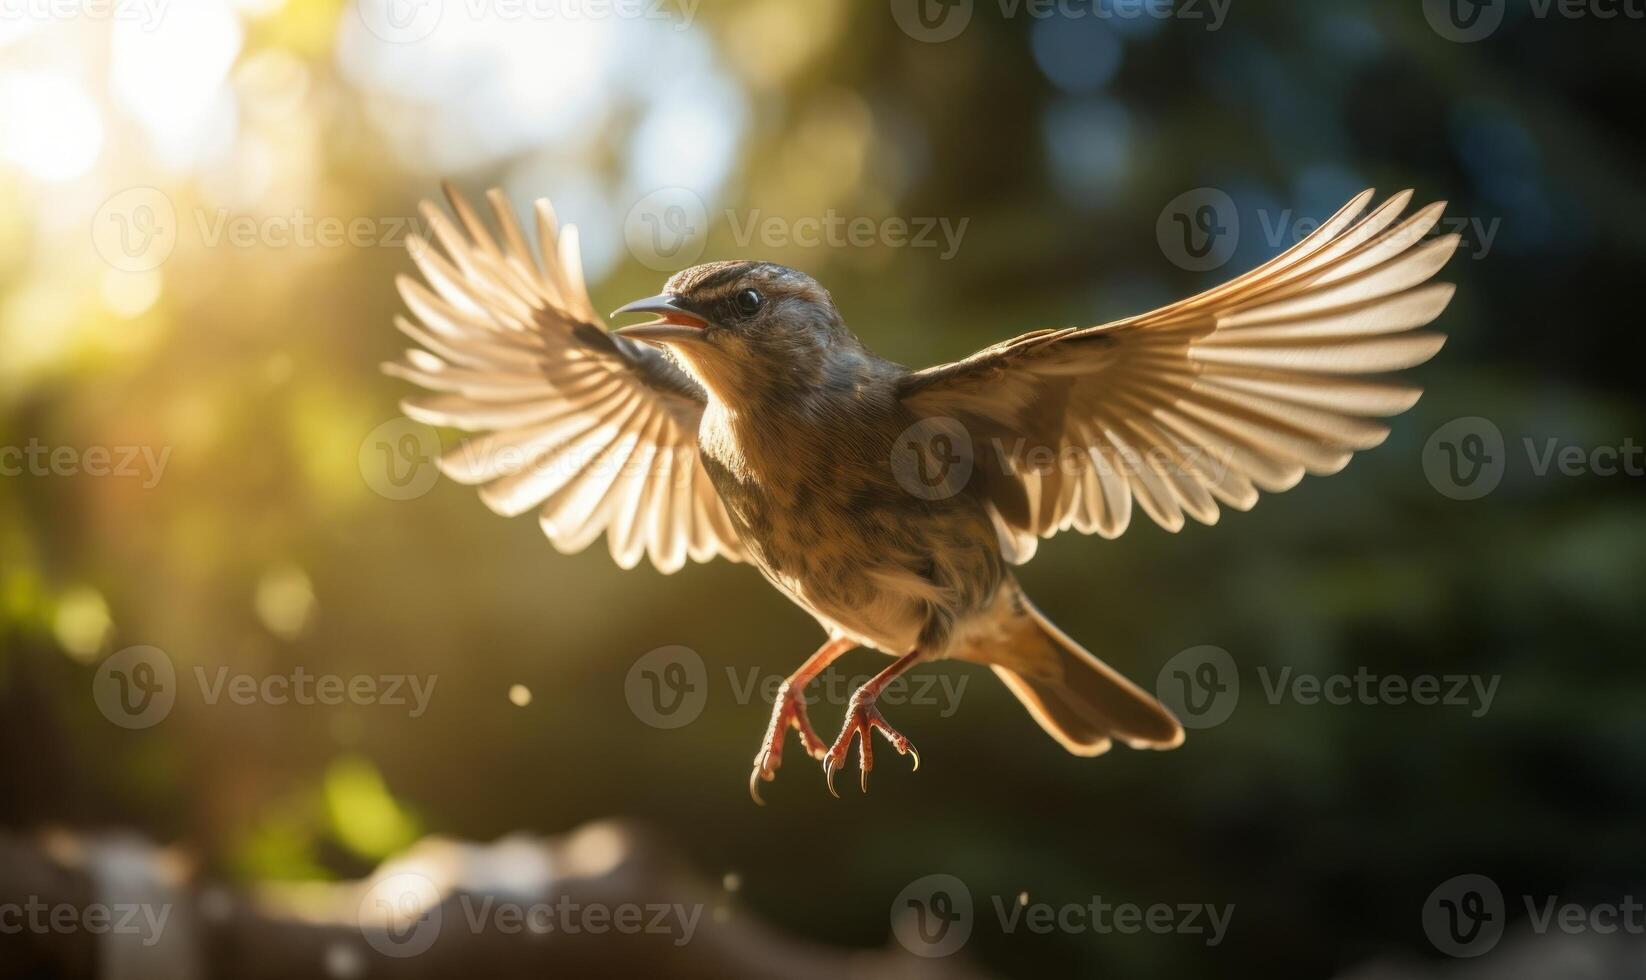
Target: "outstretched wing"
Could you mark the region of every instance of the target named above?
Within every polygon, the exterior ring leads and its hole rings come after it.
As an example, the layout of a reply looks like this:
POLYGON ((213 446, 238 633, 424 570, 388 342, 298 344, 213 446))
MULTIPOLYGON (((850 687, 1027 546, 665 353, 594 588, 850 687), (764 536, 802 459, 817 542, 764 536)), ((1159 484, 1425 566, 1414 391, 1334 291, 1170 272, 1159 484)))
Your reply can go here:
POLYGON ((1128 527, 1134 503, 1158 524, 1175 533, 1188 517, 1215 524, 1220 504, 1246 511, 1262 492, 1292 488, 1306 474, 1331 474, 1344 467, 1354 452, 1380 445, 1390 430, 1375 417, 1396 415, 1414 405, 1422 389, 1383 374, 1421 364, 1441 349, 1443 335, 1415 330, 1439 316, 1455 291, 1451 284, 1428 282, 1458 247, 1456 234, 1427 238, 1445 204, 1430 205, 1396 224, 1412 193, 1401 192, 1357 222, 1374 194, 1368 189, 1299 244, 1264 265, 1203 294, 1143 315, 1101 326, 1040 331, 1015 338, 963 360, 910 374, 900 396, 917 416, 956 418, 972 437, 982 491, 992 503, 1010 558, 1026 561, 1038 539, 1068 528, 1115 538, 1128 527))
POLYGON ((424 202, 421 212, 446 255, 414 235, 407 246, 429 285, 401 275, 396 284, 414 318, 397 317, 396 326, 420 345, 384 370, 431 391, 401 403, 409 418, 481 434, 445 454, 438 464, 447 477, 481 487, 480 497, 495 512, 512 517, 537 507, 541 525, 554 545, 567 554, 585 548, 604 531, 614 560, 627 569, 647 555, 664 574, 717 555, 741 561, 741 549, 722 502, 699 462, 696 435, 706 396, 690 378, 654 349, 607 333, 590 303, 581 270, 575 226, 560 232, 548 201, 535 202, 540 256, 533 255, 500 190, 487 195, 501 232, 500 245, 465 199, 447 184, 446 192, 462 231, 435 204, 424 202))

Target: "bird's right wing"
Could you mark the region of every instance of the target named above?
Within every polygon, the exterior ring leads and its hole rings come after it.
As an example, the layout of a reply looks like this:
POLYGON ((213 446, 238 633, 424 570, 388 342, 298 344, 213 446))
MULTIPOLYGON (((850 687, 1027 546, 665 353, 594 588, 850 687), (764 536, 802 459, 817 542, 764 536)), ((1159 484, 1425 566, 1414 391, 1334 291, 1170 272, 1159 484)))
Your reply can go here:
POLYGON ((447 185, 446 191, 463 231, 429 201, 421 211, 447 256, 414 235, 407 246, 429 286, 403 275, 396 284, 415 319, 397 317, 396 326, 420 345, 384 371, 430 390, 401 403, 409 418, 481 434, 442 456, 440 470, 459 483, 481 486, 480 497, 495 512, 512 517, 537 507, 541 526, 558 550, 579 552, 605 532, 614 561, 628 569, 646 555, 664 574, 719 555, 738 562, 743 552, 721 500, 698 459, 696 433, 706 399, 702 389, 657 350, 607 333, 591 305, 582 275, 574 226, 560 233, 547 200, 535 202, 541 262, 533 254, 500 191, 486 195, 502 232, 500 245, 465 199, 447 185))

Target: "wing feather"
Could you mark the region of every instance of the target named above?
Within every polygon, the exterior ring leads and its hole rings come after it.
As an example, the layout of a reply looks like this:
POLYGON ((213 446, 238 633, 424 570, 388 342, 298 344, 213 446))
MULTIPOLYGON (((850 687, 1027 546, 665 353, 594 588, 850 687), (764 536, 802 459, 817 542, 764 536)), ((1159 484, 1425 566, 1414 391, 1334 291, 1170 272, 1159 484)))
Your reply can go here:
POLYGON ((1458 235, 1430 236, 1445 208, 1440 202, 1401 218, 1413 195, 1404 190, 1361 217, 1374 194, 1366 190, 1287 252, 1208 292, 1142 315, 1096 327, 1034 331, 959 361, 910 374, 899 394, 918 417, 955 417, 978 439, 1052 451, 1060 466, 1008 468, 1029 506, 1013 509, 1002 498, 990 501, 1016 561, 1033 554, 1033 540, 1070 528, 1114 538, 1127 528, 1134 505, 1167 530, 1178 531, 1188 519, 1215 524, 1222 506, 1249 510, 1261 491, 1281 492, 1308 474, 1334 474, 1358 452, 1382 444, 1390 429, 1376 419, 1399 414, 1414 405, 1422 389, 1390 375, 1428 361, 1444 344, 1445 336, 1421 329, 1442 314, 1455 292, 1450 284, 1429 282, 1458 248, 1458 235))
POLYGON ((383 369, 432 393, 405 398, 402 410, 418 421, 477 434, 440 458, 440 469, 455 481, 480 487, 481 500, 496 513, 512 517, 536 508, 543 531, 561 551, 578 552, 606 533, 612 557, 622 567, 632 567, 645 555, 665 573, 719 556, 742 561, 742 549, 723 503, 697 459, 696 430, 706 399, 700 387, 658 352, 607 333, 593 309, 580 263, 575 226, 561 229, 547 200, 534 203, 538 248, 534 251, 504 195, 494 189, 486 194, 496 236, 475 208, 449 185, 445 189, 455 220, 429 201, 422 208, 434 243, 412 235, 407 246, 425 281, 403 276, 396 281, 410 315, 396 318, 397 327, 420 346, 383 369))

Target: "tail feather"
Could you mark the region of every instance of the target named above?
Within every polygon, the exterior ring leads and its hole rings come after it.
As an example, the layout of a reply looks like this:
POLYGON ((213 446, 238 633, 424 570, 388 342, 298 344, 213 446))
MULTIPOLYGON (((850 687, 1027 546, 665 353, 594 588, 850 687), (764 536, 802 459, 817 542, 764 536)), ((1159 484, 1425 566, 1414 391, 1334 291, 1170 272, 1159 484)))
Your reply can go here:
POLYGON ((989 659, 991 668, 1026 707, 1034 719, 1069 752, 1092 757, 1106 752, 1115 738, 1133 748, 1170 749, 1182 744, 1185 732, 1175 717, 1158 701, 1072 640, 1019 594, 1018 601, 1023 614, 1019 620, 1023 628, 1013 630, 1011 648, 989 659))

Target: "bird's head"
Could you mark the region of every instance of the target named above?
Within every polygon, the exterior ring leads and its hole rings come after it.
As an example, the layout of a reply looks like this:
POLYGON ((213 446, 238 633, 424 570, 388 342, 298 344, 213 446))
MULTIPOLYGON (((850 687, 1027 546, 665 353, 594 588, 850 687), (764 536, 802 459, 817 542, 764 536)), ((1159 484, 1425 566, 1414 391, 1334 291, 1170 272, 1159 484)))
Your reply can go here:
POLYGON ((804 379, 811 371, 827 372, 834 357, 860 352, 861 346, 847 330, 827 291, 808 275, 776 264, 751 261, 725 261, 691 267, 670 277, 661 294, 627 304, 612 314, 657 313, 656 320, 617 329, 615 334, 663 347, 712 393, 726 399, 754 396, 756 388, 804 379))

